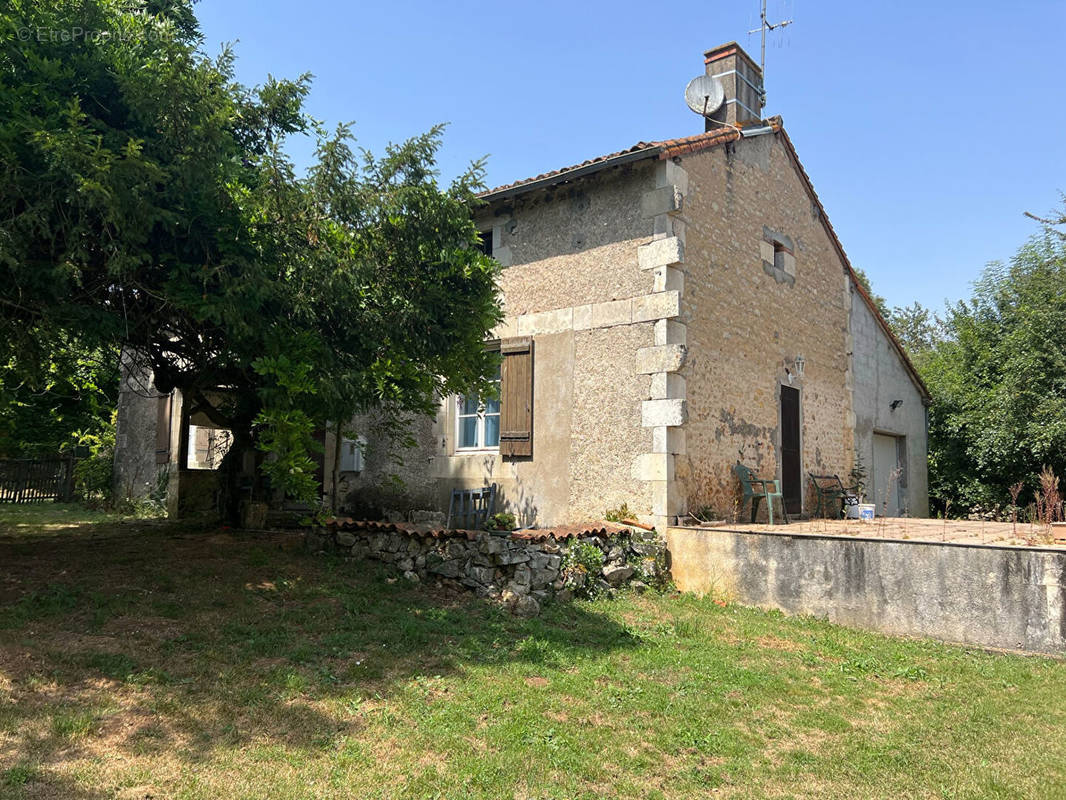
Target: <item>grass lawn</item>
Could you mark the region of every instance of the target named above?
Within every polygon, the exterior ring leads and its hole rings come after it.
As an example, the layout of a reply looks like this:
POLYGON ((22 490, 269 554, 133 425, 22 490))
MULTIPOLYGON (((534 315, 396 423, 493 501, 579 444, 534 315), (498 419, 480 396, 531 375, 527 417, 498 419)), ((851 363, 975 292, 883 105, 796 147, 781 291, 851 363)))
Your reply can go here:
POLYGON ((253 536, 216 530, 121 526, 89 519, 63 536, 38 537, 32 525, 0 539, 0 798, 22 798, 524 798, 1066 798, 1066 663, 886 637, 685 596, 640 596, 548 607, 539 619, 519 620, 468 596, 392 581, 372 566, 304 555, 292 535, 253 536))
POLYGON ((120 523, 127 525, 147 522, 148 518, 90 509, 75 503, 58 503, 47 502, 22 504, 0 503, 0 541, 16 537, 22 540, 68 534, 74 531, 88 536, 112 536, 123 529, 115 527, 120 523), (106 526, 100 523, 113 523, 106 526))

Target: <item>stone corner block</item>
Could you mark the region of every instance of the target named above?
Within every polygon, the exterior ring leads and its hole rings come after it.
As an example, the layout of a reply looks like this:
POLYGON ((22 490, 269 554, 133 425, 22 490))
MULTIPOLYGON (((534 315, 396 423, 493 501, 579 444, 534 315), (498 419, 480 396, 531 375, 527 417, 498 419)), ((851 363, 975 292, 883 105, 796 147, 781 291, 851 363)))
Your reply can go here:
MULTIPOLYGON (((683 512, 686 502, 681 493, 679 485, 674 481, 659 481, 649 482, 652 505, 652 515, 658 517, 674 517, 683 512)), ((658 530, 665 530, 665 519, 664 526, 658 530)))
POLYGON ((682 210, 682 194, 675 185, 668 185, 644 193, 641 198, 641 213, 643 218, 649 218, 668 213, 672 213, 682 210))
POLYGON ((685 345, 687 342, 687 325, 676 320, 667 318, 655 320, 653 327, 654 333, 654 344, 658 346, 670 344, 678 344, 685 345))
POLYGON ((678 427, 659 426, 652 429, 653 437, 652 451, 658 453, 670 453, 678 455, 685 455, 687 451, 686 446, 686 436, 684 428, 678 427))
POLYGON ((684 262, 684 248, 680 238, 675 236, 658 239, 638 247, 638 263, 642 270, 652 269, 661 266, 673 266, 684 262))
POLYGON ((670 372, 658 372, 651 375, 650 399, 686 399, 686 380, 681 374, 670 372))
POLYGON ((654 269, 653 273, 653 292, 658 293, 673 291, 683 293, 685 284, 684 272, 676 267, 662 266, 654 269))
POLYGON ((679 426, 683 425, 687 419, 687 402, 683 399, 642 400, 642 427, 679 426))
POLYGON ((634 460, 632 468, 632 476, 634 480, 645 481, 672 481, 674 477, 674 455, 667 453, 646 453, 638 456, 634 460))
POLYGON ((685 345, 675 344, 665 345, 641 348, 637 350, 637 374, 652 374, 662 372, 677 372, 684 362, 687 351, 685 345))

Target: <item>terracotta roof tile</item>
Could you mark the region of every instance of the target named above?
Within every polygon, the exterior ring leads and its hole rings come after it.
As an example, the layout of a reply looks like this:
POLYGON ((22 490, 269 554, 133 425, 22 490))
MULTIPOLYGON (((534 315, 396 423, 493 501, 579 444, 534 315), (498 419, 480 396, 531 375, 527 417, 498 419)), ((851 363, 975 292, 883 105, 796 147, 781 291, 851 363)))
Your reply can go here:
MULTIPOLYGON (((480 197, 487 198, 495 194, 557 178, 562 182, 568 174, 597 165, 606 163, 624 156, 644 154, 648 158, 655 157, 665 159, 696 152, 741 138, 740 129, 732 127, 725 127, 715 130, 686 137, 657 141, 641 141, 629 148, 586 160, 580 163, 549 171, 536 176, 499 186, 482 193, 480 197)), ((781 129, 781 117, 774 117, 758 124, 771 126, 775 133, 781 129)))
MULTIPOLYGON (((325 527, 333 529, 371 533, 400 533, 410 536, 424 536, 437 539, 458 538, 474 539, 485 531, 453 529, 424 524, 383 522, 367 520, 357 520, 350 517, 334 517, 324 521, 325 527)), ((611 536, 630 531, 629 526, 603 521, 587 523, 568 525, 542 529, 526 529, 515 531, 511 534, 512 538, 538 542, 545 541, 551 538, 561 540, 583 536, 611 536)))
POLYGON ((597 164, 609 161, 618 157, 653 149, 655 144, 641 141, 627 149, 589 159, 577 164, 564 167, 546 172, 539 175, 496 187, 481 193, 482 197, 534 183, 597 164))
POLYGON ((512 534, 512 538, 523 539, 533 541, 544 541, 550 538, 561 540, 584 536, 612 536, 632 530, 624 525, 603 521, 594 522, 572 525, 559 526, 543 529, 528 529, 516 531, 512 534))

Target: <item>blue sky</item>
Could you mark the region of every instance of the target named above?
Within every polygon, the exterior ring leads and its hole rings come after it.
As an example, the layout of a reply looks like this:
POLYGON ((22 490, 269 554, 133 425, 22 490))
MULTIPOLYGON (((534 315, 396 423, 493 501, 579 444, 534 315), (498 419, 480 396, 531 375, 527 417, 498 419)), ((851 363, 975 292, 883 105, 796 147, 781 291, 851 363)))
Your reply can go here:
MULTIPOLYGON (((840 0, 768 0, 769 18, 795 18, 795 23, 767 41, 767 115, 780 114, 853 264, 867 270, 876 291, 898 306, 918 300, 934 307, 966 295, 986 261, 1008 258, 1037 227, 1022 212, 1049 213, 1066 189, 1066 110, 1062 53, 1066 48, 1066 2, 1059 0, 859 3, 840 0)), ((369 4, 321 0, 202 0, 197 7, 209 54, 226 42, 236 43, 238 78, 248 84, 310 71, 315 77, 307 110, 326 122, 353 121, 360 146, 374 150, 448 121, 441 172, 448 179, 472 160, 488 155, 488 185, 505 183, 646 141, 701 132, 702 122, 682 103, 684 84, 703 69, 702 51, 735 38, 757 58, 758 0, 708 0, 658 5, 628 0, 497 4, 398 0, 369 4)), ((292 152, 305 165, 310 149, 297 143, 292 152)))

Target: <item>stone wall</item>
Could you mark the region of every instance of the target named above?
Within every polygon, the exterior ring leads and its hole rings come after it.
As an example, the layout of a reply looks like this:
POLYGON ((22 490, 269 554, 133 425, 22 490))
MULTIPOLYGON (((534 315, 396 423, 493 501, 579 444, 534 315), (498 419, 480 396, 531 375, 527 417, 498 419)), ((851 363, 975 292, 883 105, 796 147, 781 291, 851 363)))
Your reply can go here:
POLYGON ((779 533, 736 532, 723 529, 670 528, 666 533, 673 578, 679 589, 700 594, 711 593, 749 605, 820 617, 834 622, 894 634, 924 636, 968 644, 1058 654, 1066 653, 1066 553, 1063 549, 994 546, 779 533))
MULTIPOLYGON (((456 410, 454 397, 442 398, 436 417, 411 429, 419 445, 410 451, 396 447, 369 418, 360 420, 359 432, 368 439, 364 473, 345 477, 345 495, 354 492, 370 505, 404 510, 429 506, 446 511, 452 489, 498 484, 498 510, 515 514, 520 525, 543 527, 600 518, 606 510, 627 504, 635 515, 653 523, 663 521, 665 486, 640 460, 653 451, 654 430, 641 418, 646 401, 655 396, 654 376, 642 368, 638 353, 654 348, 658 323, 679 314, 679 295, 658 284, 654 272, 641 266, 640 248, 652 240, 663 209, 650 202, 664 166, 650 162, 627 166, 559 189, 534 192, 487 207, 478 222, 482 230, 492 230, 494 255, 504 267, 500 280, 507 317, 493 334, 500 339, 526 335, 533 338, 533 456, 503 459, 496 451, 461 452, 455 448, 456 410)), ((328 451, 326 471, 329 476, 333 457, 328 451)))
POLYGON ((687 357, 681 371, 687 390, 687 421, 684 426, 685 454, 676 458, 677 490, 690 511, 706 504, 727 518, 732 510, 736 482, 730 467, 739 459, 763 476, 780 478, 780 386, 791 386, 800 390, 802 473, 805 485, 807 472, 848 474, 852 460, 851 397, 845 380, 849 365, 846 343, 850 299, 846 269, 779 133, 745 138, 683 159, 689 187, 684 206, 686 229, 682 323, 686 323, 687 357), (774 240, 792 250, 775 261, 774 240), (803 356, 802 373, 796 362, 803 356))
POLYGON ((521 531, 510 535, 483 531, 449 531, 423 525, 367 522, 345 522, 307 531, 305 541, 310 552, 330 552, 360 560, 374 560, 386 564, 410 582, 445 581, 506 604, 517 615, 536 616, 542 604, 552 599, 566 600, 576 595, 606 594, 628 585, 640 591, 651 585, 664 585, 669 579, 665 564, 665 543, 655 533, 609 526, 558 536, 551 531, 521 531), (581 548, 593 548, 594 559, 581 554, 581 548))
POLYGON ((162 473, 167 472, 168 464, 157 464, 156 450, 160 395, 153 382, 151 368, 128 349, 122 353, 120 365, 121 375, 116 417, 116 439, 114 463, 114 489, 116 497, 123 500, 139 500, 147 497, 158 489, 162 473))

